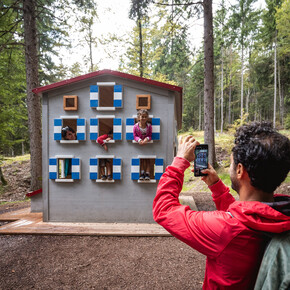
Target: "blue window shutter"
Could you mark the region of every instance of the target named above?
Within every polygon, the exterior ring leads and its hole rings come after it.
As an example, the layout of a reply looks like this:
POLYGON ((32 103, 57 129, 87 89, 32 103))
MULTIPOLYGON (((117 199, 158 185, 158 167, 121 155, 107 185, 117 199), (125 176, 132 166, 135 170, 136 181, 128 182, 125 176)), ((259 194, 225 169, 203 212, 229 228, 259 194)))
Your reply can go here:
POLYGON ((92 108, 98 107, 99 97, 99 90, 97 85, 91 85, 90 88, 90 107, 94 107, 92 108))
POLYGON ((97 140, 98 136, 98 129, 99 131, 98 124, 98 118, 91 118, 90 121, 90 140, 97 140))
POLYGON ((122 85, 114 85, 114 107, 119 108, 123 107, 122 106, 122 93, 123 95, 122 91, 123 89, 122 85))
POLYGON ((113 139, 116 140, 122 140, 122 119, 120 118, 114 118, 113 121, 113 139))
POLYGON ((121 180, 121 169, 122 171, 121 164, 121 159, 119 158, 114 158, 113 161, 113 179, 116 180, 121 180))
POLYGON ((84 119, 77 119, 77 140, 81 140, 82 141, 86 140, 86 120, 84 119))
POLYGON ((57 162, 57 158, 50 158, 49 161, 49 179, 57 179, 57 167, 58 169, 57 162))
POLYGON ((160 118, 152 118, 152 140, 160 140, 160 118))
POLYGON ((94 180, 98 179, 98 158, 90 158, 90 179, 94 179, 94 180))
POLYGON ((131 161, 131 179, 134 180, 138 180, 140 176, 140 159, 138 158, 133 158, 131 161))
POLYGON ((161 177, 163 173, 164 160, 160 158, 156 158, 155 161, 155 178, 156 180, 160 180, 161 177))
POLYGON ((81 168, 81 163, 79 158, 72 158, 72 179, 79 180, 77 179, 81 179, 81 170, 80 166, 81 168))
POLYGON ((127 118, 126 121, 126 140, 134 140, 133 129, 135 123, 135 119, 133 118, 127 118))
POLYGON ((54 119, 54 140, 58 140, 56 141, 62 140, 62 134, 61 136, 62 126, 62 119, 54 119))

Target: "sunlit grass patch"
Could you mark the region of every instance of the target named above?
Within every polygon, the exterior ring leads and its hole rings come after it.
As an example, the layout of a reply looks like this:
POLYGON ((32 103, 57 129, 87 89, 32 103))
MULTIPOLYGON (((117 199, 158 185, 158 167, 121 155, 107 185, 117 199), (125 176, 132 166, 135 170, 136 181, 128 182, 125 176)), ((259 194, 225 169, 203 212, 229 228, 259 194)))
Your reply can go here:
POLYGON ((215 137, 215 145, 224 149, 230 156, 232 148, 234 144, 234 135, 230 133, 217 133, 215 137))
POLYGON ((198 141, 202 144, 203 142, 204 144, 204 131, 195 131, 192 129, 189 130, 189 131, 178 134, 179 138, 180 136, 185 137, 189 135, 191 135, 198 141))
POLYGON ((290 183, 290 173, 289 173, 286 178, 284 182, 290 183))
POLYGON ((15 162, 19 162, 21 164, 23 162, 29 161, 30 159, 30 154, 25 154, 27 155, 23 155, 12 157, 4 157, 3 161, 3 165, 9 165, 15 162))
POLYGON ((280 132, 281 134, 286 136, 286 137, 290 138, 290 130, 279 130, 279 134, 280 132))
POLYGON ((0 202, 0 205, 11 204, 13 204, 25 202, 29 201, 29 198, 25 198, 27 199, 14 201, 10 201, 6 202, 8 201, 2 202, 0 202))

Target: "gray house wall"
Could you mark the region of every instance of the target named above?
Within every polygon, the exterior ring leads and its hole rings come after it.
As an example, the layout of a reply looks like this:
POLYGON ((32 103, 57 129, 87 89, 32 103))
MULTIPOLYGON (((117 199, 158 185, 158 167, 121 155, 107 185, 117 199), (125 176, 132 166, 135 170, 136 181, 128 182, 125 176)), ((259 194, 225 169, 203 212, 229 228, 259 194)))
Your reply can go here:
POLYGON ((131 159, 136 158, 140 155, 154 155, 158 158, 164 158, 164 170, 173 160, 174 145, 176 140, 175 101, 175 93, 168 90, 113 76, 100 76, 78 83, 74 84, 43 94, 43 191, 42 195, 43 205, 43 221, 84 222, 128 222, 149 223, 153 222, 152 213, 152 204, 158 183, 139 183, 131 178, 131 159), (161 119, 160 130, 160 140, 142 147, 126 140, 126 119, 136 115, 136 98, 137 94, 151 94, 151 107, 149 114, 161 119), (122 118, 122 140, 108 145, 108 153, 94 141, 89 140, 90 120, 97 115, 113 115, 117 118, 122 118), (98 111, 90 106, 90 85, 96 85, 97 82, 113 82, 123 86, 123 108, 112 111, 98 111), (89 169, 90 159, 97 155, 114 155, 122 160, 122 179, 111 183, 97 183, 89 177, 89 169), (81 141, 77 144, 62 144, 54 139, 54 119, 63 116, 76 116, 86 119, 86 141, 81 141), (49 179, 49 159, 56 155, 73 155, 81 160, 81 180, 76 180, 72 183, 59 183, 49 179), (63 111, 63 95, 78 95, 78 111, 63 111))

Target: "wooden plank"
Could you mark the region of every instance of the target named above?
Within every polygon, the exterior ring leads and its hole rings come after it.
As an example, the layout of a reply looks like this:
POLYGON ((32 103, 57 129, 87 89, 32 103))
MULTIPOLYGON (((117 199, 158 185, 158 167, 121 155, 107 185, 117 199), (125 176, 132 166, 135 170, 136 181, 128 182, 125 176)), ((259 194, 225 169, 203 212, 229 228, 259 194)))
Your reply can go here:
POLYGON ((73 223, 51 222, 42 222, 42 213, 27 213, 27 209, 13 212, 0 215, 0 220, 13 221, 0 227, 0 234, 26 234, 49 235, 73 235, 116 236, 171 236, 167 231, 157 224, 141 223, 135 224, 137 223, 73 223))

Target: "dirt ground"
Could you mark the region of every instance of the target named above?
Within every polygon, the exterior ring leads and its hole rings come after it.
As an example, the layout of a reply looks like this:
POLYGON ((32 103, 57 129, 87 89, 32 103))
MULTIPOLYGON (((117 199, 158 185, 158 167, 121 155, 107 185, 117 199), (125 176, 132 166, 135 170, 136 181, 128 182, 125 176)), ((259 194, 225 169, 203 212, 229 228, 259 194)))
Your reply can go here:
MULTIPOLYGON (((0 235, 0 289, 103 289, 202 289, 205 265, 205 257, 185 244, 172 237, 122 237, 88 236, 57 236, 35 235, 0 235)), ((29 206, 28 202, 11 205, 0 205, 0 212, 15 210, 29 206)))
MULTIPOLYGON (((205 265, 205 257, 185 244, 172 237, 122 237, 88 236, 56 236, 34 235, 0 235, 0 289, 110 289, 202 289, 205 265)), ((11 211, 30 206, 30 201, 11 203, 13 201, 23 201, 29 189, 29 162, 16 163, 2 168, 9 185, 4 192, 0 193, 0 201, 10 202, 0 206, 0 213, 11 211)), ((187 193, 193 195, 197 206, 199 210, 214 210, 214 205, 208 192, 187 193)), ((280 192, 289 192, 289 184, 283 187, 280 192)))

